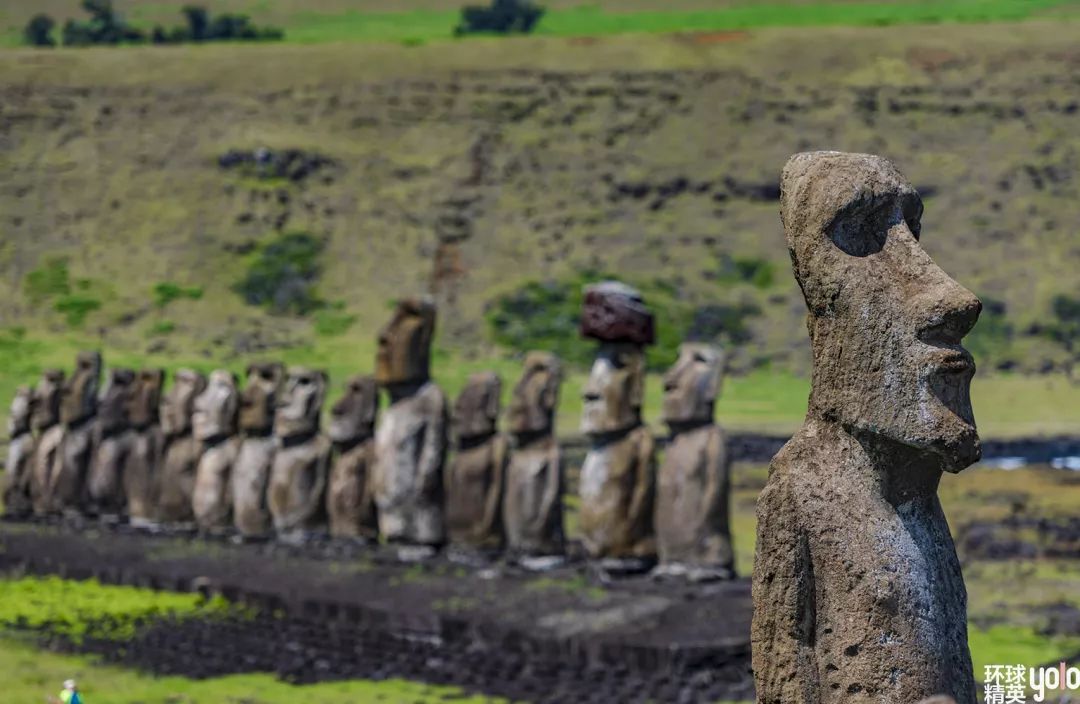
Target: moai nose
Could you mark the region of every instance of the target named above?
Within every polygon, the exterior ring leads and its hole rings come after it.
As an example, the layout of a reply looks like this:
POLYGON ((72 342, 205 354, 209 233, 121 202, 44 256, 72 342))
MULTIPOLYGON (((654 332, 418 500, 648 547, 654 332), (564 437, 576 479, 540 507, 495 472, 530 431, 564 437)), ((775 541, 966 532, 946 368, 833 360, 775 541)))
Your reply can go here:
POLYGON ((923 316, 924 322, 919 331, 918 337, 923 341, 932 344, 958 345, 975 325, 982 310, 981 301, 971 292, 950 278, 946 276, 942 286, 928 287, 920 297, 925 306, 920 306, 924 312, 923 316))

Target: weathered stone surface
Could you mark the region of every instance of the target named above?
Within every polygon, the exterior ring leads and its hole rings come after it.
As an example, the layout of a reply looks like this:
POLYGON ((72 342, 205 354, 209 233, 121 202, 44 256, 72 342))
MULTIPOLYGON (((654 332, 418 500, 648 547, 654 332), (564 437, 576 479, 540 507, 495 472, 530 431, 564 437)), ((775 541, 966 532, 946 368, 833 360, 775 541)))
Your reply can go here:
POLYGON ((506 473, 503 504, 503 521, 507 547, 512 552, 527 555, 552 555, 561 553, 564 548, 562 501, 564 481, 560 449, 555 436, 554 419, 558 404, 561 381, 561 368, 557 357, 551 353, 534 351, 526 355, 523 375, 514 389, 507 415, 508 430, 514 438, 506 473))
POLYGON ((497 423, 501 405, 501 379, 493 372, 481 372, 471 376, 454 404, 453 421, 456 438, 456 452, 445 473, 447 531, 451 543, 470 548, 490 550, 500 548, 503 543, 502 510, 503 486, 508 453, 507 437, 497 432, 497 423))
POLYGON ((814 365, 808 412, 804 426, 772 461, 769 480, 758 501, 758 528, 754 578, 753 662, 759 703, 868 702, 903 704, 945 692, 961 704, 976 702, 972 667, 966 639, 966 593, 954 546, 936 492, 942 471, 957 472, 978 459, 980 451, 968 392, 975 365, 959 343, 978 318, 980 302, 933 263, 918 243, 922 205, 917 193, 890 162, 876 156, 834 153, 796 154, 783 170, 781 211, 795 274, 806 299, 814 365))
POLYGON ((117 515, 124 508, 125 498, 123 490, 122 473, 131 445, 132 437, 130 433, 129 414, 132 393, 135 382, 135 373, 132 369, 118 368, 109 370, 99 401, 94 433, 94 446, 86 483, 86 510, 92 514, 117 515))
POLYGON ((97 410, 98 391, 102 362, 101 355, 96 352, 82 352, 77 355, 75 373, 66 381, 61 395, 60 416, 64 431, 59 452, 59 464, 51 474, 49 490, 51 510, 55 512, 66 511, 73 512, 80 511, 85 503, 86 479, 92 456, 95 426, 92 421, 97 410))
POLYGON ((193 497, 196 471, 203 444, 194 437, 192 420, 195 399, 205 391, 207 384, 206 376, 189 369, 181 369, 176 372, 173 385, 164 398, 160 407, 161 430, 164 437, 164 446, 158 483, 158 499, 157 514, 160 521, 168 523, 186 523, 194 520, 193 497))
POLYGON ((132 525, 143 525, 156 521, 158 514, 159 487, 164 439, 159 420, 159 410, 165 374, 163 369, 140 369, 131 394, 128 414, 131 441, 123 471, 123 483, 129 517, 132 525))
POLYGON ((34 514, 45 515, 51 511, 51 495, 50 490, 52 475, 59 465, 59 450, 63 436, 63 427, 60 423, 60 401, 66 374, 61 370, 46 370, 33 392, 33 409, 31 419, 32 428, 37 437, 32 463, 31 490, 31 498, 34 514))
POLYGON ((334 452, 327 494, 327 509, 330 533, 336 537, 361 537, 373 539, 379 534, 375 506, 370 478, 374 456, 374 431, 378 407, 378 387, 373 376, 356 376, 347 382, 344 396, 332 406, 329 435, 334 447, 334 452))
POLYGON ((195 522, 201 532, 222 532, 230 526, 232 504, 230 476, 239 450, 239 439, 236 434, 239 399, 235 375, 225 370, 217 370, 211 373, 206 389, 194 400, 192 420, 194 438, 202 444, 202 452, 197 465, 192 498, 192 506, 195 522))
POLYGON ((8 427, 8 443, 6 460, 4 465, 3 506, 6 515, 15 516, 24 516, 32 511, 31 495, 32 463, 35 443, 31 425, 31 418, 33 410, 33 390, 29 387, 18 387, 9 408, 8 427))
POLYGON ((319 432, 320 418, 326 390, 327 376, 325 372, 299 367, 289 368, 282 397, 275 416, 274 432, 279 444, 273 460, 270 477, 268 503, 274 526, 279 535, 307 534, 325 529, 326 520, 325 501, 332 446, 328 438, 319 432))
POLYGON ((435 330, 436 308, 432 300, 425 298, 412 298, 400 301, 391 320, 379 333, 376 361, 376 381, 383 386, 402 384, 416 384, 429 380, 430 346, 435 330))
POLYGON ((733 575, 734 560, 729 522, 730 463, 724 433, 713 421, 715 399, 719 391, 723 360, 716 348, 704 344, 686 343, 681 346, 679 359, 665 376, 663 414, 672 434, 658 476, 655 524, 660 562, 665 565, 677 564, 713 568, 733 575))
POLYGON ((271 526, 271 519, 267 498, 269 478, 277 441, 273 434, 274 417, 284 378, 284 367, 279 363, 260 363, 248 365, 246 385, 240 397, 239 426, 241 437, 237 458, 231 475, 234 526, 242 536, 255 537, 267 534, 271 526))
POLYGON ((648 346, 654 342, 654 318, 652 313, 647 309, 639 292, 631 287, 616 281, 608 281, 586 287, 579 332, 585 337, 604 342, 625 342, 648 346))

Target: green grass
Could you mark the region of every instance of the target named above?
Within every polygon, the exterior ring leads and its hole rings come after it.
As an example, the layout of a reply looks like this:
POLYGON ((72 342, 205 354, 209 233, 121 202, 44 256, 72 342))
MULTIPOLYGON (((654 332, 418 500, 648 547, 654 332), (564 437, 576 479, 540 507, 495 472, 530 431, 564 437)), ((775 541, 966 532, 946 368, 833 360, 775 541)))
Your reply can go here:
POLYGON ((987 665, 1023 664, 1032 666, 1055 663, 1064 658, 1073 656, 1080 652, 1080 637, 1049 637, 1037 634, 1032 628, 1016 627, 1002 625, 983 630, 976 628, 969 628, 969 641, 976 680, 981 681, 987 665))

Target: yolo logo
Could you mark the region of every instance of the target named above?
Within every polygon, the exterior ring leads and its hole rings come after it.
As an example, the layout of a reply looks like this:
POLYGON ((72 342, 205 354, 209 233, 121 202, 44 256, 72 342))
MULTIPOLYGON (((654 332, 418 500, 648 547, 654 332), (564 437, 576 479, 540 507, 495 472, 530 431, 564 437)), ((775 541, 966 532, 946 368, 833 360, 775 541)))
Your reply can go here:
POLYGON ((1044 702, 1048 693, 1080 690, 1080 668, 1067 666, 1064 661, 1055 667, 1030 667, 1023 665, 986 665, 984 680, 984 704, 1027 704, 1028 700, 1027 691, 1031 691, 1031 702, 1044 702))

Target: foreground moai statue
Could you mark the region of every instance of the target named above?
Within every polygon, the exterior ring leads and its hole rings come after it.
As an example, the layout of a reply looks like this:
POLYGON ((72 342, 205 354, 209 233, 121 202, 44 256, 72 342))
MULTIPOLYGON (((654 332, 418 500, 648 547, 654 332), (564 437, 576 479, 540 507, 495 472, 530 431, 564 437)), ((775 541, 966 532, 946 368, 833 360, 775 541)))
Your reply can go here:
POLYGON ((374 458, 374 435, 378 404, 378 386, 373 376, 356 376, 347 382, 344 396, 332 406, 329 435, 334 447, 334 453, 327 493, 327 510, 330 534, 335 537, 377 539, 378 527, 370 477, 374 458))
POLYGON ((554 420, 558 405, 561 380, 561 369, 557 356, 547 352, 533 351, 526 355, 523 374, 513 392, 507 415, 508 431, 514 438, 504 482, 503 520, 507 546, 511 553, 524 556, 551 556, 561 554, 564 548, 562 504, 563 490, 563 470, 559 445, 555 436, 554 420))
POLYGON ((332 446, 328 438, 320 432, 320 418, 325 396, 327 377, 325 372, 299 367, 289 369, 282 398, 277 410, 274 422, 274 433, 278 440, 278 446, 273 459, 268 492, 268 503, 274 526, 279 536, 299 538, 324 530, 326 520, 325 503, 326 491, 332 446))
POLYGON ((118 368, 109 370, 98 404, 92 457, 86 481, 86 510, 93 515, 118 515, 124 506, 122 474, 131 443, 129 420, 130 401, 135 381, 135 373, 132 369, 118 368))
POLYGON ((96 414, 102 363, 101 355, 96 352, 82 352, 77 355, 75 372, 65 383, 61 396, 60 417, 64 430, 59 455, 59 462, 51 477, 49 491, 52 512, 80 512, 85 502, 86 479, 93 452, 95 425, 93 421, 96 414))
POLYGON ((9 409, 8 426, 8 442, 7 455, 4 467, 3 501, 4 513, 10 516, 25 516, 32 511, 31 496, 32 465, 34 446, 31 418, 33 410, 33 390, 29 387, 18 387, 9 409))
POLYGON ((267 488, 277 440, 273 433, 274 418, 284 379, 284 367, 279 363, 259 363, 249 365, 246 371, 246 384, 240 398, 239 425, 241 436, 237 458, 231 476, 234 526, 242 537, 262 537, 270 532, 271 520, 267 499, 267 488))
POLYGON ((194 438, 203 445, 196 470, 192 499, 192 507, 195 521, 200 533, 222 533, 230 527, 232 503, 230 477, 239 449, 239 438, 237 434, 237 420, 239 405, 239 395, 235 376, 230 371, 216 370, 211 373, 206 389, 194 401, 192 421, 194 438))
POLYGON ((435 327, 436 311, 434 303, 427 299, 407 299, 399 303, 392 319, 380 332, 376 363, 376 382, 389 393, 390 403, 376 431, 376 458, 372 475, 373 491, 377 507, 380 534, 389 541, 427 546, 440 546, 445 540, 443 505, 443 472, 447 447, 448 408, 445 395, 429 376, 430 349, 435 327))
POLYGON ((954 545, 936 493, 943 471, 957 472, 978 460, 981 451, 968 392, 975 364, 959 343, 975 323, 981 307, 977 298, 942 271, 918 244, 922 204, 916 191, 888 160, 869 155, 823 152, 794 155, 783 171, 781 212, 795 275, 806 300, 813 359, 812 387, 805 424, 774 459, 758 505, 757 550, 754 569, 753 665, 758 701, 770 704, 865 702, 904 704, 939 694, 953 696, 959 704, 976 703, 966 624, 966 593, 954 545))
POLYGON ((52 475, 59 468, 61 446, 64 432, 63 426, 60 422, 60 403, 66 374, 61 370, 46 370, 33 392, 33 408, 31 418, 31 424, 36 437, 31 470, 32 474, 30 485, 31 499, 34 515, 43 516, 52 511, 51 487, 52 475))
POLYGON ((446 521, 449 540, 454 545, 469 549, 493 551, 503 546, 502 509, 503 485, 508 452, 507 438, 498 432, 497 425, 500 409, 501 379, 493 372, 481 372, 471 376, 455 403, 453 417, 456 440, 456 453, 445 471, 446 521))
POLYGON ((193 434, 194 401, 206 390, 207 380, 204 375, 189 369, 182 369, 176 372, 172 387, 163 399, 160 408, 160 418, 164 444, 159 475, 157 481, 157 515, 160 522, 170 524, 182 524, 194 521, 193 498, 196 471, 203 445, 193 434))
POLYGON ((653 519, 655 494, 655 441, 641 418, 645 373, 644 346, 654 341, 653 318, 636 290, 617 282, 607 282, 587 287, 581 326, 582 335, 601 341, 585 390, 581 429, 590 439, 590 448, 582 466, 579 483, 580 503, 579 523, 585 548, 590 557, 602 559, 613 569, 646 569, 655 558, 653 519))
POLYGON ((130 442, 123 471, 123 484, 130 524, 134 526, 146 526, 157 522, 158 495, 163 449, 163 434, 159 419, 159 410, 164 379, 164 369, 141 369, 137 376, 129 398, 128 421, 130 428, 130 442))
POLYGON ((713 421, 715 401, 719 392, 723 362, 722 356, 713 346, 697 343, 684 343, 680 348, 679 359, 664 377, 663 419, 671 431, 671 438, 658 474, 655 522, 661 573, 688 570, 692 576, 734 577, 734 562, 729 523, 730 463, 723 431, 713 421))

